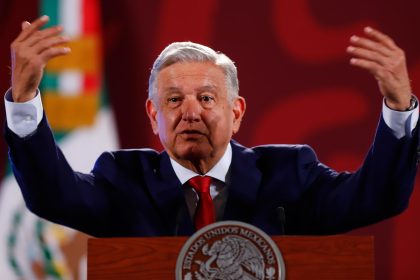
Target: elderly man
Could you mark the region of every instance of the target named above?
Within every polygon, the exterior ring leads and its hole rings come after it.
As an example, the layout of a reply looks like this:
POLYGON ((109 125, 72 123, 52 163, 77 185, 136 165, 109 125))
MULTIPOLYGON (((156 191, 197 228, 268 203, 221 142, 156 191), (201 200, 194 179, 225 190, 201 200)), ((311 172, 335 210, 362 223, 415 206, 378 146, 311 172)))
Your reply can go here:
POLYGON ((228 57, 205 46, 188 42, 170 44, 158 57, 151 72, 146 108, 154 133, 158 135, 165 149, 162 153, 147 149, 110 152, 101 155, 90 174, 83 174, 73 171, 56 145, 42 109, 38 87, 44 66, 51 58, 67 54, 70 50, 60 45, 68 40, 60 34, 60 26, 39 30, 49 19, 42 16, 31 24, 27 22, 22 24, 22 31, 12 44, 12 87, 6 94, 7 129, 6 133, 13 169, 29 209, 35 213, 52 221, 69 226, 95 236, 139 236, 190 235, 197 229, 218 220, 239 220, 253 224, 269 234, 332 234, 370 224, 399 213, 406 208, 413 187, 417 164, 418 133, 416 127, 418 117, 417 100, 412 96, 403 53, 389 37, 369 27, 365 28, 365 37, 352 37, 347 51, 352 55, 351 64, 369 70, 378 81, 384 100, 383 111, 374 143, 360 169, 354 173, 337 173, 319 162, 311 148, 304 145, 275 145, 246 148, 232 140, 232 136, 238 131, 245 111, 245 100, 238 95, 237 69, 228 57))

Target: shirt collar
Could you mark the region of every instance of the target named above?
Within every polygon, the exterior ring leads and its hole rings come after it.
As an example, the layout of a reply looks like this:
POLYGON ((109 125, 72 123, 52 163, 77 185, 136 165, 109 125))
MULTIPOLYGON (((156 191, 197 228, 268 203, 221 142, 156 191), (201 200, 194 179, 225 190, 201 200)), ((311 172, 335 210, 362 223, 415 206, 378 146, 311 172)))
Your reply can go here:
MULTIPOLYGON (((229 143, 222 157, 211 170, 208 171, 205 175, 216 179, 220 181, 225 182, 226 180, 226 176, 232 160, 232 149, 230 143, 229 143)), ((170 157, 170 161, 176 175, 182 184, 186 183, 190 179, 196 176, 200 176, 200 175, 191 170, 184 167, 170 157)))

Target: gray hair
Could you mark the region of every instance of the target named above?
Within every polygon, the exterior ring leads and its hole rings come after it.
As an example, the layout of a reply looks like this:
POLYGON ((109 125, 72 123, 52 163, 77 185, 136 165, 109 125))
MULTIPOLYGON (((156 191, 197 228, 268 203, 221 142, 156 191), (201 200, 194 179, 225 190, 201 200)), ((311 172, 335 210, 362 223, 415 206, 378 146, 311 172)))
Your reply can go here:
POLYGON ((228 91, 228 98, 232 101, 239 95, 239 84, 237 76, 237 70, 232 60, 224 54, 216 51, 206 46, 191 42, 176 42, 169 45, 163 50, 155 61, 152 68, 149 80, 149 85, 148 94, 150 99, 155 103, 156 93, 156 77, 161 70, 169 66, 178 62, 211 62, 220 67, 224 71, 226 79, 226 83, 228 91))

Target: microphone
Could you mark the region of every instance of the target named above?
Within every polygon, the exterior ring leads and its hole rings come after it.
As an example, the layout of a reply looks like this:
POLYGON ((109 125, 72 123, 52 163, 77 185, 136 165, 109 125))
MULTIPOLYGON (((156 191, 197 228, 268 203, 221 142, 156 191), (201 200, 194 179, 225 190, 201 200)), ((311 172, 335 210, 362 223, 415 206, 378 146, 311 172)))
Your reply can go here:
POLYGON ((284 207, 280 206, 276 208, 276 212, 279 223, 280 221, 281 234, 284 235, 285 233, 285 229, 286 219, 284 207))

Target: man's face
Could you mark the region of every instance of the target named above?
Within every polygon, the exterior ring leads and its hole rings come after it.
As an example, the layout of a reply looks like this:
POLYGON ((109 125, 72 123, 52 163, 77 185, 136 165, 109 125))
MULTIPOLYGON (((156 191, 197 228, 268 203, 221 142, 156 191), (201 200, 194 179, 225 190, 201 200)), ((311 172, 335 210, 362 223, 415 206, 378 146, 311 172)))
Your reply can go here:
POLYGON ((161 70, 156 79, 156 86, 157 90, 155 104, 149 99, 146 104, 147 112, 151 122, 154 133, 159 135, 160 140, 168 154, 180 163, 189 162, 199 162, 206 161, 212 164, 222 156, 233 134, 239 130, 240 124, 245 108, 245 101, 241 96, 230 102, 228 96, 225 74, 221 68, 209 62, 184 62, 176 63, 161 70))

